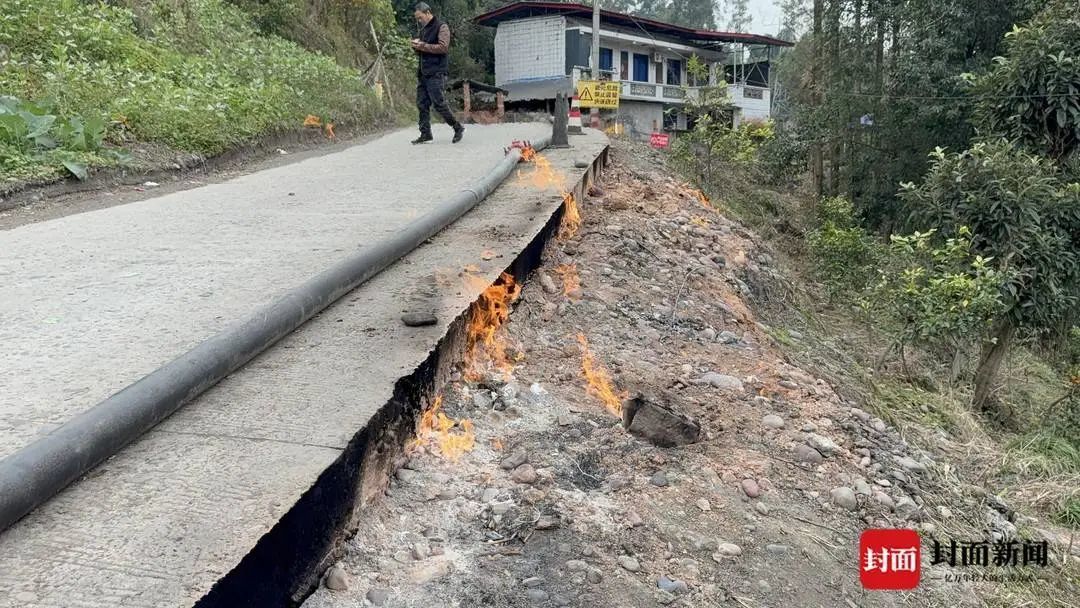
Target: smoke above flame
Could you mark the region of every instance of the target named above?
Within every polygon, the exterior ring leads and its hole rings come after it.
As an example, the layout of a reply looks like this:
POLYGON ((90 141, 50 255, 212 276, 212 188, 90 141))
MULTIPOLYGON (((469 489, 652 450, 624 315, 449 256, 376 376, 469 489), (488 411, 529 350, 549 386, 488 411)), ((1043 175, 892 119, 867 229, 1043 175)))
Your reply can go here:
POLYGON ((442 457, 456 462, 464 454, 474 449, 476 442, 474 427, 472 421, 468 419, 457 421, 447 416, 442 410, 443 397, 440 393, 435 399, 431 407, 422 413, 418 426, 416 439, 410 444, 409 449, 415 449, 421 447, 437 448, 442 457))
MULTIPOLYGON (((509 377, 513 369, 513 365, 506 353, 507 347, 505 337, 499 334, 498 330, 509 318, 512 304, 520 294, 521 288, 512 275, 504 272, 493 284, 487 286, 470 309, 466 331, 465 376, 467 380, 475 382, 483 379, 488 371, 496 370, 502 373, 505 377, 509 377)), ((472 275, 465 275, 468 281, 484 280, 472 275)))
POLYGON ((600 400, 610 412, 618 417, 622 417, 622 402, 629 396, 626 392, 620 393, 615 390, 609 373, 601 364, 596 361, 589 348, 588 341, 583 333, 578 333, 577 338, 582 350, 582 370, 586 383, 586 393, 600 400))

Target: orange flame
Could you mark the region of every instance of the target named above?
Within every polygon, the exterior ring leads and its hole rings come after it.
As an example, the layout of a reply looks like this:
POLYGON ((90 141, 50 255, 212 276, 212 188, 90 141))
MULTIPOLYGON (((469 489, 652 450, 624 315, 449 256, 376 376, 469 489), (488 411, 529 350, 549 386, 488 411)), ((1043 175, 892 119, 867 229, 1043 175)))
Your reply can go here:
POLYGON ((531 162, 537 157, 537 153, 533 147, 529 146, 522 149, 520 158, 521 162, 531 162))
POLYGON ((573 300, 580 298, 580 278, 575 264, 563 264, 554 268, 554 272, 560 276, 563 282, 563 294, 573 300))
POLYGON ((336 137, 334 130, 334 123, 330 122, 326 122, 324 126, 325 135, 329 139, 335 139, 336 137))
POLYGON ((566 177, 560 172, 555 170, 548 159, 541 154, 534 152, 531 162, 534 166, 533 170, 528 172, 518 171, 517 176, 519 181, 531 186, 541 189, 548 190, 555 190, 561 192, 565 192, 566 177))
POLYGON ((690 219, 691 223, 701 227, 708 227, 710 223, 709 220, 701 216, 694 215, 690 219))
POLYGON ((579 333, 577 339, 582 349, 582 369, 587 383, 585 387, 588 394, 601 400, 609 411, 617 416, 622 417, 622 400, 628 397, 628 393, 617 393, 613 387, 610 376, 606 369, 595 360, 589 348, 585 334, 579 333))
POLYGON ((308 114, 303 123, 303 127, 321 127, 322 123, 321 119, 317 116, 308 114))
MULTIPOLYGON (((508 377, 513 369, 513 365, 507 356, 505 340, 497 334, 498 329, 507 321, 511 311, 511 306, 521 292, 521 286, 517 284, 513 276, 504 272, 496 282, 487 287, 472 306, 466 333, 465 376, 468 381, 477 381, 482 379, 487 368, 495 368, 508 377)), ((469 281, 483 280, 475 276, 465 275, 469 281)))
POLYGON ((474 449, 476 441, 473 423, 468 419, 456 421, 447 416, 442 410, 443 395, 436 396, 433 406, 422 413, 418 426, 416 439, 408 446, 414 449, 421 446, 432 446, 437 447, 441 455, 445 458, 456 461, 464 454, 474 449), (457 427, 461 432, 452 432, 457 427))
POLYGON ((561 192, 564 200, 564 212, 561 224, 556 236, 558 240, 563 241, 567 240, 575 235, 582 222, 579 210, 575 199, 572 193, 566 190, 566 178, 564 174, 554 169, 548 159, 530 148, 532 152, 531 162, 534 166, 534 170, 527 174, 518 169, 516 176, 518 182, 545 190, 555 190, 561 192))
POLYGON ((707 209, 712 213, 719 215, 720 211, 717 207, 713 206, 709 199, 702 190, 698 189, 689 188, 691 195, 699 201, 701 205, 707 209))
POLYGON ((556 235, 556 238, 561 241, 565 241, 573 237, 577 232, 581 225, 582 221, 574 196, 569 192, 564 195, 564 211, 560 226, 556 235))

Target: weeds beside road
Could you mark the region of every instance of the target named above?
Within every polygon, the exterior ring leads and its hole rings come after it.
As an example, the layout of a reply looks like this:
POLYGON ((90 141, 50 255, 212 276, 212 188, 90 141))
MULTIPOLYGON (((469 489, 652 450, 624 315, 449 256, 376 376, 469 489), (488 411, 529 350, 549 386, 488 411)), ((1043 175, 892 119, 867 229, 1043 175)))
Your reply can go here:
POLYGON ((89 168, 111 166, 130 161, 127 148, 147 142, 179 151, 211 156, 273 133, 300 129, 308 115, 318 117, 320 124, 379 125, 396 120, 358 70, 341 65, 328 56, 310 52, 297 43, 258 31, 249 16, 233 5, 220 0, 131 3, 132 8, 67 0, 7 0, 0 18, 0 91, 9 96, 0 109, 0 190, 16 183, 50 181, 71 173, 82 179, 89 168))

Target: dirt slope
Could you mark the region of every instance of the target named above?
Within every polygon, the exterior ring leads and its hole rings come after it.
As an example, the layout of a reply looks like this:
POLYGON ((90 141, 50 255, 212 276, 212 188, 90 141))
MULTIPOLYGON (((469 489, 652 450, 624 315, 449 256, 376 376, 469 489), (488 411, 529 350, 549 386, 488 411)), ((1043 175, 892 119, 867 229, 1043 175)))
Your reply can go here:
MULTIPOLYGON (((439 405, 451 420, 471 419, 476 441, 470 452, 447 455, 434 434, 415 447, 381 502, 367 512, 344 557, 304 606, 310 608, 446 606, 465 607, 568 606, 596 608, 666 605, 759 607, 983 606, 966 585, 942 580, 948 569, 930 566, 926 545, 942 517, 965 518, 994 538, 1016 534, 1006 515, 942 490, 941 464, 909 448, 889 425, 843 401, 828 383, 790 364, 748 305, 751 294, 783 289, 769 257, 743 228, 716 213, 698 194, 660 171, 630 165, 619 147, 600 188, 580 204, 583 223, 572 237, 550 244, 543 267, 528 280, 507 323, 497 332, 514 366, 508 377, 490 374, 480 382, 463 379, 445 388, 439 405), (922 586, 911 592, 866 592, 859 585, 856 555, 860 530, 870 527, 912 527, 924 535, 922 586), (696 443, 662 448, 628 433, 619 422, 619 399, 602 400, 606 387, 618 398, 641 392, 691 417, 701 428, 696 443)), ((458 424, 446 434, 460 439, 466 431, 458 424)))

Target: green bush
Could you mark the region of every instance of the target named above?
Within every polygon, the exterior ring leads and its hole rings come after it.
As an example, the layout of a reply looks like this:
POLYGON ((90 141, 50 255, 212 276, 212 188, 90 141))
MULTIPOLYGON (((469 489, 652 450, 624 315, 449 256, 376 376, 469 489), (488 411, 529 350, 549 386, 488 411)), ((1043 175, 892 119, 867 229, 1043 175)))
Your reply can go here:
MULTIPOLYGON (((8 58, 0 58, 0 90, 25 100, 50 99, 58 117, 104 117, 112 126, 104 132, 105 143, 119 146, 134 140, 162 143, 177 149, 212 155, 274 131, 299 128, 310 113, 326 121, 356 124, 371 122, 383 111, 371 87, 363 81, 358 71, 275 35, 262 35, 240 9, 221 0, 157 0, 137 3, 138 13, 128 8, 71 0, 5 0, 0 20, 0 44, 8 48, 8 58)), ((40 176, 44 168, 24 160, 3 163, 0 182, 40 176)), ((50 170, 59 175, 62 165, 54 164, 50 170)))
POLYGON ((879 248, 874 240, 859 224, 850 201, 842 197, 825 198, 817 205, 819 227, 808 235, 808 243, 816 273, 834 299, 840 298, 843 294, 858 295, 868 286, 876 271, 879 248))
POLYGON ((1 170, 13 172, 29 172, 32 176, 34 167, 41 164, 47 167, 61 165, 79 179, 85 179, 87 172, 86 163, 108 164, 125 160, 126 154, 116 149, 102 150, 107 126, 106 120, 99 116, 85 118, 78 116, 63 117, 55 115, 51 104, 35 104, 7 96, 0 96, 0 165, 1 170))
POLYGON ((935 240, 935 230, 903 236, 892 236, 890 245, 878 271, 878 280, 869 290, 864 302, 868 309, 883 314, 895 323, 896 342, 901 345, 916 344, 943 347, 956 360, 978 343, 996 317, 1004 310, 1003 289, 1010 279, 1010 275, 995 268, 992 260, 973 253, 970 230, 960 226, 958 234, 941 242, 935 240))
POLYGON ((992 66, 986 73, 974 78, 975 116, 978 125, 985 135, 1005 137, 1016 141, 1029 151, 1062 163, 1075 156, 1080 148, 1080 65, 1080 13, 1074 0, 1051 0, 1034 19, 1006 34, 1004 55, 995 58, 992 66))

